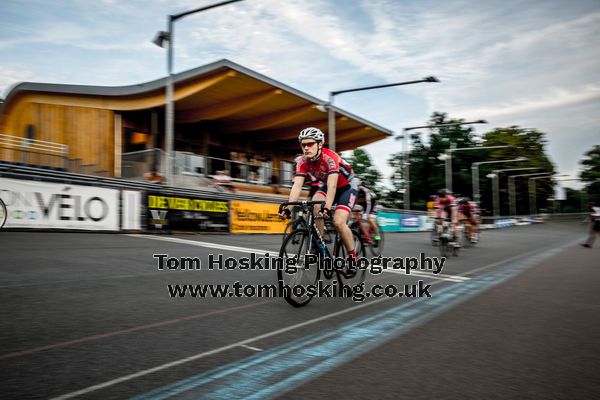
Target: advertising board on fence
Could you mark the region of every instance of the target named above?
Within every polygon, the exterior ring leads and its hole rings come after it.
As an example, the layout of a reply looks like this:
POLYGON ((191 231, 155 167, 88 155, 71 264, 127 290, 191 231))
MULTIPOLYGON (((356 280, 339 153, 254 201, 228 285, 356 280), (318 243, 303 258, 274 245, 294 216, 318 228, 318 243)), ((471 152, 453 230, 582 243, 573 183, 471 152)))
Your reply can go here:
POLYGON ((401 230, 401 215, 398 213, 383 212, 377 212, 377 222, 383 232, 397 232, 401 230))
POLYGON ((398 212, 387 212, 381 211, 377 213, 377 221, 382 231, 387 232, 425 231, 432 229, 432 220, 425 215, 405 214, 398 212))
POLYGON ((421 223, 420 219, 418 215, 410 214, 400 214, 401 225, 400 228, 401 231, 418 231, 422 230, 421 227, 421 223))
POLYGON ((146 228, 152 230, 192 230, 197 231, 220 230, 228 230, 228 219, 229 205, 227 201, 198 198, 190 196, 168 196, 157 192, 153 193, 151 192, 146 194, 145 202, 147 211, 146 216, 146 228))
POLYGON ((95 187, 24 180, 0 178, 0 196, 6 205, 8 214, 5 228, 12 228, 105 230, 119 230, 119 217, 118 204, 119 190, 95 187))
POLYGON ((278 204, 238 201, 231 201, 231 233, 283 233, 288 221, 280 221, 278 214, 278 204))

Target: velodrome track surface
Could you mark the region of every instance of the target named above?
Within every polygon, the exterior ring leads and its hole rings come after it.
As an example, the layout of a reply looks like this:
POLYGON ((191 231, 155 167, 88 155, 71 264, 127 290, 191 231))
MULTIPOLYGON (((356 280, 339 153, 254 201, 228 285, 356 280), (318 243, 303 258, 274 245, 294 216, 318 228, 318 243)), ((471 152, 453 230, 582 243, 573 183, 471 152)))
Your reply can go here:
MULTIPOLYGON (((116 234, 1 232, 0 285, 0 398, 5 399, 42 398, 148 399, 169 398, 428 398, 594 398, 600 391, 597 373, 600 368, 600 249, 583 249, 576 244, 587 234, 587 225, 564 222, 486 231, 479 247, 464 250, 447 260, 441 275, 386 272, 366 278, 368 283, 403 285, 421 280, 431 285, 431 298, 368 299, 359 304, 349 299, 315 298, 306 308, 294 309, 281 298, 169 298, 167 284, 232 283, 257 284, 276 283, 274 271, 159 271, 153 253, 165 253, 177 257, 199 257, 204 263, 210 253, 239 258, 247 255, 247 249, 278 251, 280 236, 252 235, 175 235, 149 236, 116 234)), ((429 246, 427 233, 387 234, 385 256, 439 255, 436 248, 429 246)))

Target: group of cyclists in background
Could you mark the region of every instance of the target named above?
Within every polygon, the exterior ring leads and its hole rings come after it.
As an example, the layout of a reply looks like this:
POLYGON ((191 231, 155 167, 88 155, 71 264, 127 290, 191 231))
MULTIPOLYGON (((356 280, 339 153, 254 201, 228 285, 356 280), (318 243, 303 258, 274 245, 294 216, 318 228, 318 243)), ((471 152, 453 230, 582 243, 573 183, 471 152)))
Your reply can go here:
MULTIPOLYGON (((349 222, 353 221, 359 227, 365 245, 382 248, 382 233, 378 227, 376 218, 377 196, 356 177, 350 165, 337 154, 324 146, 324 134, 319 128, 309 127, 301 131, 298 138, 303 153, 295 159, 296 167, 288 202, 293 203, 299 200, 305 183, 309 188, 308 200, 325 202, 314 206, 314 215, 321 217, 314 221, 322 235, 326 233, 325 220, 331 220, 350 258, 356 259, 357 255, 349 222)), ((442 189, 428 203, 428 215, 435 219, 434 235, 440 233, 442 227, 446 223, 451 233, 450 245, 455 248, 461 246, 458 226, 464 224, 465 228, 464 237, 469 244, 477 243, 479 236, 480 214, 477 204, 466 197, 456 198, 448 189, 442 189)), ((281 207, 280 217, 284 219, 291 218, 292 206, 281 207)), ((437 239, 432 236, 432 242, 436 244, 437 239)))
POLYGON ((436 196, 432 196, 430 201, 427 203, 428 213, 430 217, 435 219, 436 223, 432 233, 432 241, 435 246, 444 221, 450 222, 452 236, 449 244, 453 247, 461 247, 460 235, 463 234, 465 239, 464 244, 475 244, 479 241, 480 227, 480 210, 476 203, 467 197, 456 197, 447 189, 441 189, 436 196), (464 232, 458 232, 459 225, 464 227, 464 232))

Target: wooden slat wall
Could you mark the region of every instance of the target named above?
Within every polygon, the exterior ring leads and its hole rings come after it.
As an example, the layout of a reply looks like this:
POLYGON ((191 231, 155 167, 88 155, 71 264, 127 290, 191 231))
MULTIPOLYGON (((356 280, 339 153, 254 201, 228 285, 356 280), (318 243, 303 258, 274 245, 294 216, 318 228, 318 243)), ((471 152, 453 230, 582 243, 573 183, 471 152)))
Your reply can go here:
MULTIPOLYGON (((27 103, 9 117, 11 130, 6 133, 22 137, 26 137, 26 129, 29 124, 35 125, 35 139, 65 144, 69 147, 68 158, 73 159, 81 158, 81 164, 96 165, 91 172, 102 171, 107 171, 110 176, 114 172, 114 113, 110 110, 37 103, 27 103)), ((28 163, 54 167, 60 167, 58 158, 45 155, 30 155, 28 163)), ((0 155, 3 160, 14 162, 21 162, 20 154, 15 151, 9 151, 3 150, 0 155)))

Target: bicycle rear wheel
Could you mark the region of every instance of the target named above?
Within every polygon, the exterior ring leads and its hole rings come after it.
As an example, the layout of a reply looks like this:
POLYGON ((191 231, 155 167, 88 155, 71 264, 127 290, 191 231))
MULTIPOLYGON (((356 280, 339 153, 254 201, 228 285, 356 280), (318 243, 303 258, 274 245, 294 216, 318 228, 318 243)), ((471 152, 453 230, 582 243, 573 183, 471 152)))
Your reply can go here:
POLYGON ((380 227, 378 225, 379 235, 380 239, 378 240, 373 239, 373 243, 369 245, 369 248, 373 256, 377 257, 382 255, 383 250, 384 246, 384 234, 380 227))
MULTIPOLYGON (((305 265, 305 257, 309 250, 309 244, 308 231, 301 229, 295 230, 286 237, 281 247, 279 255, 284 264, 278 268, 277 273, 280 286, 283 290, 283 296, 288 303, 295 307, 301 307, 306 305, 313 297, 307 290, 308 285, 315 285, 320 276, 320 268, 316 265, 305 265), (294 260, 293 268, 286 268, 287 262, 290 258, 294 260)), ((316 251, 316 247, 312 246, 312 251, 316 251)))
POLYGON ((1 198, 0 201, 0 227, 1 229, 4 225, 7 219, 7 209, 5 204, 3 200, 1 198))

